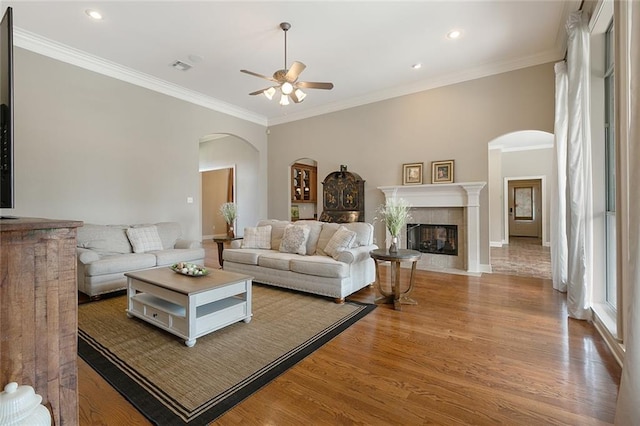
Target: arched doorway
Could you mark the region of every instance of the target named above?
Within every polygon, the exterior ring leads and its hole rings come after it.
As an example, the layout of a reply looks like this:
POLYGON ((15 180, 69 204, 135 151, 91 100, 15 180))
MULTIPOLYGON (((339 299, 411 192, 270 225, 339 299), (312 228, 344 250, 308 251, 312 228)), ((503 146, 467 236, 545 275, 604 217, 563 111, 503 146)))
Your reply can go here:
POLYGON ((210 238, 215 234, 222 234, 226 232, 226 225, 219 212, 219 206, 224 202, 231 200, 236 203, 238 214, 235 226, 237 236, 242 236, 245 227, 255 225, 259 219, 260 204, 259 187, 259 180, 260 160, 258 151, 253 145, 238 136, 227 134, 211 134, 200 138, 199 157, 199 169, 201 176, 212 177, 202 174, 214 171, 213 179, 220 179, 215 181, 206 183, 211 191, 204 193, 201 186, 202 231, 203 239, 210 238))
POLYGON ((528 130, 505 134, 488 143, 489 156, 488 175, 489 207, 490 262, 495 272, 510 273, 517 275, 534 275, 539 272, 545 279, 550 272, 550 258, 549 254, 550 236, 549 219, 551 194, 547 186, 554 180, 553 157, 554 135, 547 132, 528 130), (520 198, 520 209, 517 205, 516 198, 520 198), (529 253, 529 259, 522 253, 529 253), (534 229, 537 225, 536 232, 533 238, 534 229))

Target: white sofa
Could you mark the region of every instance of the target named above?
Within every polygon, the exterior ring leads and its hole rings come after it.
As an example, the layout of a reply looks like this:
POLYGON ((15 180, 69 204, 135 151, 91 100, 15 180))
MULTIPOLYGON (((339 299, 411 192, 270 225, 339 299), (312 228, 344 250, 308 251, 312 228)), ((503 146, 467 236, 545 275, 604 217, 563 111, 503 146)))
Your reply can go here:
POLYGON ((274 220, 261 220, 254 229, 245 228, 244 240, 233 241, 231 247, 223 251, 223 270, 247 274, 253 276, 255 282, 301 291, 334 298, 337 303, 343 303, 345 297, 373 283, 375 279, 375 265, 368 252, 378 248, 373 242, 374 227, 369 223, 359 222, 339 224, 307 220, 293 222, 274 220), (282 249, 282 243, 287 225, 309 228, 308 236, 304 242, 305 249, 303 254, 288 252, 282 249), (256 246, 252 243, 247 243, 247 232, 263 229, 270 226, 270 235, 264 248, 248 248, 256 246), (356 234, 349 247, 338 247, 336 253, 332 238, 341 226, 356 234), (324 251, 330 249, 331 255, 324 251))
POLYGON ((93 298, 97 298, 102 294, 125 289, 127 281, 124 273, 132 271, 170 265, 182 261, 202 264, 206 255, 200 241, 181 239, 181 226, 175 222, 162 222, 162 223, 138 225, 106 225, 86 224, 77 231, 77 266, 78 290, 93 298))

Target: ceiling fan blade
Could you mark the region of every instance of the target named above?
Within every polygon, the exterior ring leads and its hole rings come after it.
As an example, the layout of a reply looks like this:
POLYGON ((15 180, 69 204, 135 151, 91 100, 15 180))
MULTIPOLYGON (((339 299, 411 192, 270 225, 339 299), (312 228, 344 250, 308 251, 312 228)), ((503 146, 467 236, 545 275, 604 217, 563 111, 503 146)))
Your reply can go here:
POLYGON ((296 61, 295 60, 286 74, 285 77, 286 81, 290 82, 291 83, 295 81, 303 70, 306 68, 306 65, 300 62, 296 61))
POLYGON ((296 86, 303 88, 312 89, 319 89, 330 90, 334 87, 333 83, 327 82, 298 82, 297 81, 296 86))
POLYGON ((254 76, 265 79, 270 81, 277 82, 276 80, 271 77, 265 76, 261 74, 256 73, 248 70, 241 69, 240 72, 241 72, 254 76))
POLYGON ((270 88, 265 88, 263 89, 249 93, 249 95, 259 95, 263 93, 265 91, 269 89, 270 88))

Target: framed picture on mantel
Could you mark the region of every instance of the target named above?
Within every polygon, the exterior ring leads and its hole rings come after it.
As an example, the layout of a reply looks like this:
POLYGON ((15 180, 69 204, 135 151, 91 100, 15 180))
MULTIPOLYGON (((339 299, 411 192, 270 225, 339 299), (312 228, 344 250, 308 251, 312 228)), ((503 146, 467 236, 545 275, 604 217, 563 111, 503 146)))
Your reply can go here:
POLYGON ((408 164, 403 164, 403 185, 418 184, 423 184, 423 163, 410 163, 408 164))
POLYGON ((432 162, 432 184, 443 183, 454 183, 454 160, 447 160, 445 161, 436 161, 432 162))

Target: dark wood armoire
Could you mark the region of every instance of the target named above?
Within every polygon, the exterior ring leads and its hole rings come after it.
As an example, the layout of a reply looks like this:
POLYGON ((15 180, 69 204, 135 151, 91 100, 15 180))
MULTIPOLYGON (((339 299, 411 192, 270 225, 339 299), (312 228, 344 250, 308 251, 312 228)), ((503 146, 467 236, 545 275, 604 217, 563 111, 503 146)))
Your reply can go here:
POLYGON ((333 172, 326 176, 323 182, 323 211, 319 221, 340 223, 355 222, 364 222, 364 181, 358 174, 347 171, 347 166, 341 166, 340 170, 333 172))

